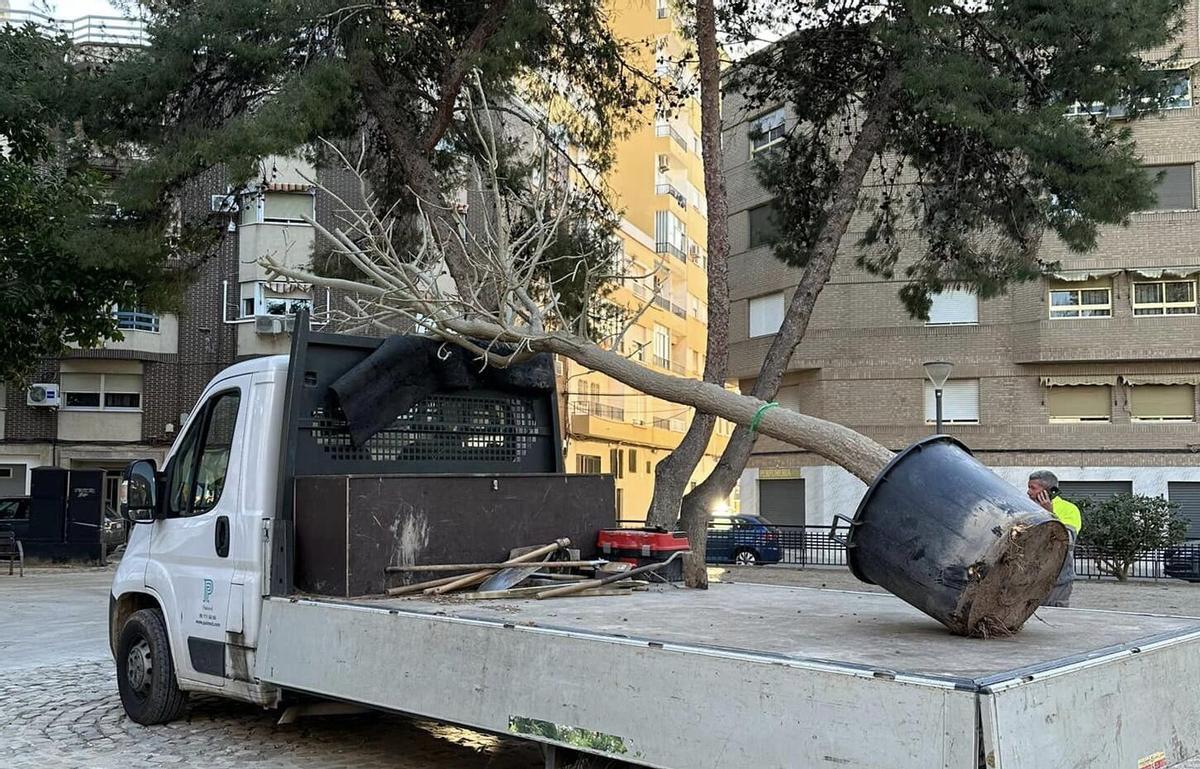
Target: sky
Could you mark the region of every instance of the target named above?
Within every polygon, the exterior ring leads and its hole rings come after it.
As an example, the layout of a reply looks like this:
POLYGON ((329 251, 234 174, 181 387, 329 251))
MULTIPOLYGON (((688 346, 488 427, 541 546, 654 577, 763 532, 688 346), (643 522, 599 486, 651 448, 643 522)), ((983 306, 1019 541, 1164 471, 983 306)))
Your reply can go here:
POLYGON ((49 6, 49 14, 56 17, 69 19, 89 15, 110 15, 117 16, 121 15, 112 4, 106 0, 10 0, 10 5, 13 10, 35 10, 46 13, 49 6))

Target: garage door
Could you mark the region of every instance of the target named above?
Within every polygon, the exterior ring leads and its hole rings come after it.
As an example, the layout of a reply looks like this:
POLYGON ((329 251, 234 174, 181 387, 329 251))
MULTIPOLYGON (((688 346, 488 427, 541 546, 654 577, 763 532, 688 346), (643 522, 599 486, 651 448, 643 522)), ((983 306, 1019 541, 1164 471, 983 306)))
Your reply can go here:
POLYGON ((1085 499, 1098 503, 1106 501, 1116 494, 1132 494, 1132 481, 1060 481, 1061 496, 1069 501, 1078 502, 1085 499))
POLYGON ((805 481, 801 479, 760 480, 759 479, 759 513, 770 522, 780 524, 805 525, 805 481))
POLYGON ((1178 513, 1189 520, 1188 539, 1200 539, 1200 482, 1168 482, 1168 499, 1179 507, 1178 513))

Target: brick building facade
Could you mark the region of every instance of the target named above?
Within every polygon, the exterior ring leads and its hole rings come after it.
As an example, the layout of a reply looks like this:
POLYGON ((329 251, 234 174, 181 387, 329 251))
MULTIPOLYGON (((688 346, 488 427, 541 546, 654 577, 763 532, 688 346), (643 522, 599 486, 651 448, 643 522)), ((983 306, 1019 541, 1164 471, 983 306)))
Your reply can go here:
MULTIPOLYGON (((1038 281, 1015 285, 1003 296, 983 301, 966 292, 952 291, 937 297, 929 323, 909 317, 897 296, 903 281, 873 276, 855 266, 852 252, 866 222, 853 222, 830 281, 819 298, 806 336, 794 355, 777 400, 785 406, 853 427, 896 451, 933 432, 933 394, 921 364, 939 359, 955 364, 946 388, 946 432, 964 441, 985 462, 1018 485, 1032 468, 1051 468, 1065 481, 1063 494, 1098 495, 1124 490, 1173 497, 1193 519, 1192 536, 1200 537, 1200 432, 1196 419, 1200 372, 1200 317, 1197 313, 1197 279, 1200 275, 1200 205, 1197 201, 1196 168, 1200 160, 1200 106, 1193 97, 1200 60, 1199 9, 1191 4, 1181 67, 1171 75, 1189 85, 1168 110, 1132 124, 1142 160, 1151 172, 1162 173, 1158 209, 1134 214, 1128 228, 1105 228, 1097 250, 1078 256, 1050 239, 1042 246, 1043 259, 1061 262, 1061 270, 1038 281)), ((738 93, 725 94, 725 148, 731 236, 731 376, 751 385, 801 273, 777 260, 764 239, 763 214, 772 197, 757 182, 754 156, 796 119, 784 104, 750 110, 738 93)), ((741 510, 785 522, 827 524, 835 513, 852 514, 865 486, 819 457, 762 437, 740 483, 741 510)))

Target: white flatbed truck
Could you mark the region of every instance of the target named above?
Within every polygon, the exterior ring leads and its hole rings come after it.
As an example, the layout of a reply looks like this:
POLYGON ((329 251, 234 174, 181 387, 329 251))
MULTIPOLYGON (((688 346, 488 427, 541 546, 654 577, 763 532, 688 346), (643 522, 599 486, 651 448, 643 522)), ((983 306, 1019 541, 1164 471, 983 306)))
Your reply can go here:
POLYGON ((1200 752, 1200 619, 1069 609, 1044 609, 1016 636, 978 640, 951 636, 936 622, 890 595, 720 583, 703 592, 664 586, 630 596, 472 602, 439 599, 314 595, 295 586, 304 567, 293 516, 298 463, 295 436, 313 425, 296 413, 300 388, 324 386, 308 367, 314 347, 369 349, 374 342, 298 332, 291 357, 308 356, 303 367, 283 355, 240 363, 213 378, 160 471, 137 462, 128 471, 129 516, 138 520, 114 579, 110 607, 111 638, 122 701, 132 719, 144 723, 164 722, 181 714, 187 692, 205 692, 275 708, 292 695, 310 695, 541 742, 550 767, 591 755, 631 765, 672 769, 856 767, 887 769, 1061 769, 1155 769, 1178 766, 1200 752))

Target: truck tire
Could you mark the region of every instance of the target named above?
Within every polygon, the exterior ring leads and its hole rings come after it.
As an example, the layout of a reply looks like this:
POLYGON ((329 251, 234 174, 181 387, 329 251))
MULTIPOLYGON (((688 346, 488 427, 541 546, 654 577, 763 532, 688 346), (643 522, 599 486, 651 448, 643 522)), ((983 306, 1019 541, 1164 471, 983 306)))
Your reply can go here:
POLYGON ((116 660, 118 689, 124 710, 131 720, 144 725, 162 724, 176 719, 182 714, 187 702, 186 695, 178 688, 166 626, 162 614, 156 609, 142 609, 131 615, 122 627, 117 646, 116 660))

